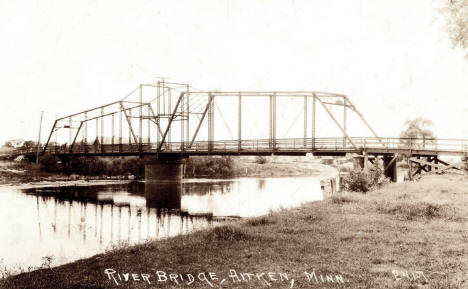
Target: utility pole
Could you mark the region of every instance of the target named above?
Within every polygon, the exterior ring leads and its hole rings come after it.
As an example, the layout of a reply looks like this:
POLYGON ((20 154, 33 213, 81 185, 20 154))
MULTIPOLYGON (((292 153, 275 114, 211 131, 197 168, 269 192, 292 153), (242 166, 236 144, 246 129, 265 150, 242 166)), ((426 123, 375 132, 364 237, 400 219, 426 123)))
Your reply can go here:
POLYGON ((38 138, 37 146, 36 159, 36 164, 38 164, 39 158, 40 141, 41 137, 42 120, 43 116, 43 112, 41 109, 40 124, 38 138))

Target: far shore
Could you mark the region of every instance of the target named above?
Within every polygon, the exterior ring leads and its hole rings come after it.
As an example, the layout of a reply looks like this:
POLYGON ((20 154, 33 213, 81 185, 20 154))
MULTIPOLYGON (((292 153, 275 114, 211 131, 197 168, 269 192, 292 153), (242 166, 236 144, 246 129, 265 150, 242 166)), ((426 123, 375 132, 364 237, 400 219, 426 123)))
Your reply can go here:
MULTIPOLYGON (((219 179, 230 179, 242 177, 268 178, 275 177, 315 177, 323 181, 338 177, 338 170, 331 166, 322 164, 321 165, 320 160, 304 157, 269 157, 267 162, 262 164, 257 163, 253 158, 234 158, 232 175, 225 178, 206 176, 198 176, 191 178, 186 178, 191 180, 204 179, 208 179, 212 180, 219 179)), ((134 175, 116 176, 89 176, 54 174, 38 172, 32 165, 26 169, 21 170, 15 168, 18 164, 14 162, 0 161, 0 187, 13 186, 20 189, 46 187, 69 186, 89 186, 119 184, 127 184, 133 181, 144 181, 144 179, 137 179, 134 175)))

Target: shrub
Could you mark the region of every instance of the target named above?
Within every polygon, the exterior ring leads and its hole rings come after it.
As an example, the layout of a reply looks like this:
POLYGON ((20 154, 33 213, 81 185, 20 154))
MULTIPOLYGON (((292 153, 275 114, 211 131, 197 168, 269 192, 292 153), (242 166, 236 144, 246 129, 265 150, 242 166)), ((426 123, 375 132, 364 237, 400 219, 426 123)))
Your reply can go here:
POLYGON ((366 172, 365 170, 357 169, 350 171, 349 175, 344 178, 343 184, 345 189, 350 191, 361 192, 366 192, 373 189, 380 187, 384 184, 388 183, 389 179, 385 177, 382 170, 378 167, 374 166, 366 172))
POLYGON ((192 157, 194 158, 189 158, 186 164, 186 176, 189 177, 205 176, 212 177, 228 177, 232 176, 233 172, 233 160, 229 157, 216 158, 210 157, 192 157))
POLYGON ((256 163, 259 164, 263 164, 267 163, 267 158, 264 156, 257 156, 255 160, 256 163))
POLYGON ((248 220, 247 223, 251 226, 259 226, 272 224, 276 223, 275 221, 270 219, 266 217, 259 217, 257 218, 253 218, 248 220))
POLYGON ((224 225, 222 226, 216 227, 209 232, 206 236, 207 241, 244 241, 253 239, 253 237, 245 232, 245 231, 237 227, 228 225, 224 225))
POLYGON ((331 200, 333 201, 331 202, 335 204, 339 204, 350 203, 355 202, 355 201, 347 197, 341 196, 333 196, 331 200))
POLYGON ((45 154, 39 158, 40 167, 43 171, 51 173, 57 173, 61 171, 63 169, 62 168, 57 158, 49 154, 45 154))

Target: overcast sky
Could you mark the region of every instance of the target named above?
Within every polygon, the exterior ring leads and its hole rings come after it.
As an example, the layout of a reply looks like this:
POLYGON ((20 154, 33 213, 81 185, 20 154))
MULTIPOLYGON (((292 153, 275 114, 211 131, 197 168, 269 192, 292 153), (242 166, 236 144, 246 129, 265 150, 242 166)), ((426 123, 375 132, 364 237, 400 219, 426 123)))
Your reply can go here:
POLYGON ((357 0, 353 1, 207 1, 43 1, 0 1, 0 98, 0 142, 15 138, 36 139, 41 109, 45 111, 43 139, 55 118, 120 99, 139 84, 153 81, 156 76, 167 76, 173 81, 188 83, 207 90, 320 90, 347 94, 381 136, 398 136, 406 119, 420 116, 433 120, 437 137, 468 138, 468 61, 463 50, 453 48, 444 26, 445 22, 439 9, 444 0, 386 1, 357 0))

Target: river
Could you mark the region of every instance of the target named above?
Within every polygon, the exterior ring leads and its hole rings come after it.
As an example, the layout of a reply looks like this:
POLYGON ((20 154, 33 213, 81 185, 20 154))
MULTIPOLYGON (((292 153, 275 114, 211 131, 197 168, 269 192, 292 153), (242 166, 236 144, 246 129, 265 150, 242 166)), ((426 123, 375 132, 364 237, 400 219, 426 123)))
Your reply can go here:
POLYGON ((261 216, 270 212, 299 206, 305 202, 323 200, 319 178, 309 177, 289 177, 287 178, 242 178, 223 180, 186 179, 180 183, 151 184, 139 182, 123 185, 79 186, 21 189, 5 186, 0 188, 0 274, 32 270, 41 266, 57 266, 120 247, 188 233, 220 224, 227 219, 261 216))

